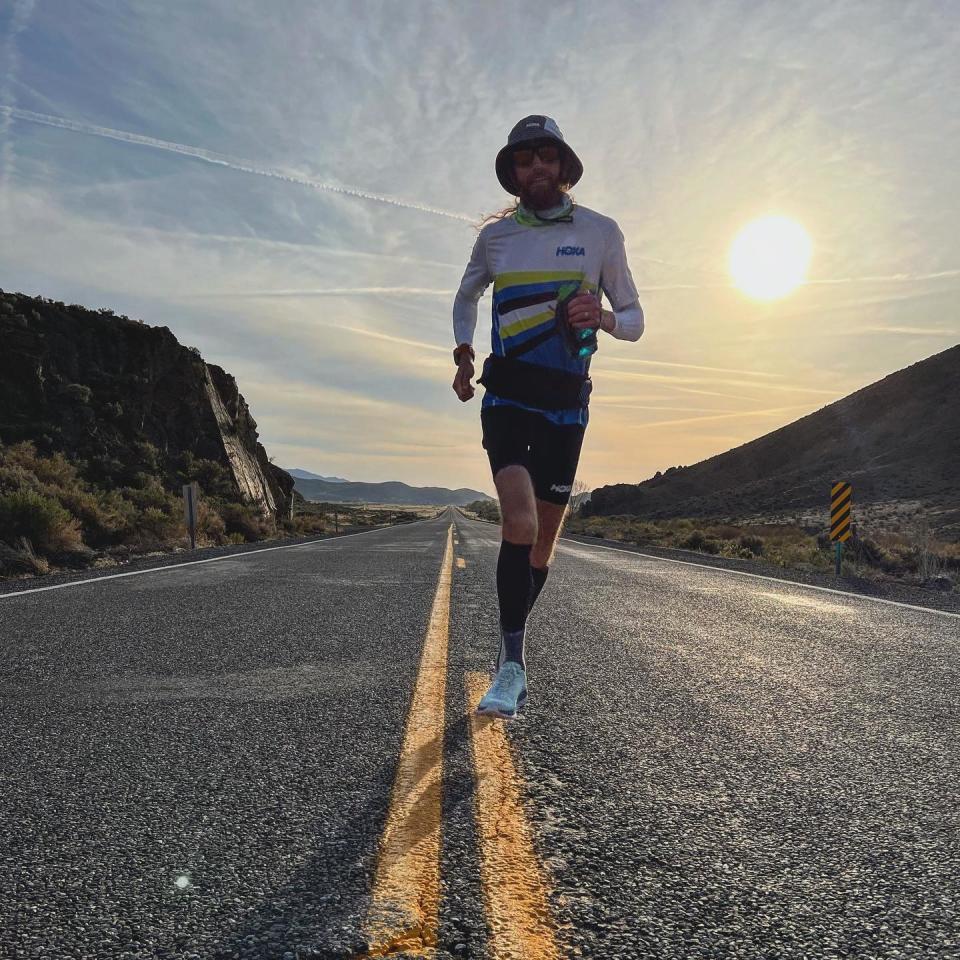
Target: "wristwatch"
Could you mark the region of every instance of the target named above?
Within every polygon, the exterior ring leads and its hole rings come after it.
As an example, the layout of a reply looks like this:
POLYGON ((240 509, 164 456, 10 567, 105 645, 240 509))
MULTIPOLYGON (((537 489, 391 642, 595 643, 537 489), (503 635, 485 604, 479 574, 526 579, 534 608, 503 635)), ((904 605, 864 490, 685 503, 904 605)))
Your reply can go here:
POLYGON ((471 361, 475 360, 475 352, 473 348, 470 344, 460 344, 453 351, 453 356, 455 365, 459 366, 460 360, 460 355, 464 350, 469 351, 471 361))

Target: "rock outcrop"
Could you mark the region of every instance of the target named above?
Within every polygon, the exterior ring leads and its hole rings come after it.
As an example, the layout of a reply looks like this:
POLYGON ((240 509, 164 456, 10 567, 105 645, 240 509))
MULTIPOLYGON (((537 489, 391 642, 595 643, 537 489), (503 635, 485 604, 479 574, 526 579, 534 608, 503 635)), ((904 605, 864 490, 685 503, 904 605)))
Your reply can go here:
POLYGON ((294 479, 271 463, 258 439, 257 426, 232 376, 216 365, 205 363, 198 350, 181 345, 167 327, 153 327, 106 310, 96 310, 0 291, 0 442, 8 445, 29 439, 44 453, 60 452, 81 464, 85 479, 104 487, 133 482, 138 472, 159 475, 167 488, 178 492, 177 484, 196 474, 198 462, 206 469, 206 493, 246 502, 276 522, 291 515, 294 479))

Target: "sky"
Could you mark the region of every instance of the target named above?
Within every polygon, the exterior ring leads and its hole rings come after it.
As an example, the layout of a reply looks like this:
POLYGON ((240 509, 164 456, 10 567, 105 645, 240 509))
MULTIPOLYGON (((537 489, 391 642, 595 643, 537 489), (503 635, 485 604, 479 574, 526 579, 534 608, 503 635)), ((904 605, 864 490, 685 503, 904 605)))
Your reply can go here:
MULTIPOLYGON (((451 305, 482 218, 510 202, 495 178, 494 158, 515 122, 531 113, 552 115, 585 166, 574 199, 618 221, 647 323, 637 343, 604 336, 591 368, 595 388, 578 477, 590 487, 640 481, 671 466, 691 464, 773 431, 892 372, 960 342, 958 223, 960 219, 960 7, 951 0, 676 0, 538 4, 295 0, 3 0, 0 4, 0 288, 122 313, 164 327, 236 377, 274 462, 353 480, 494 490, 480 439, 480 395, 464 405, 453 394, 451 305), (742 226, 767 215, 787 216, 807 230, 814 249, 806 282, 779 301, 754 301, 733 284, 727 267, 731 244, 742 226)), ((478 358, 490 349, 490 295, 479 303, 478 358)))

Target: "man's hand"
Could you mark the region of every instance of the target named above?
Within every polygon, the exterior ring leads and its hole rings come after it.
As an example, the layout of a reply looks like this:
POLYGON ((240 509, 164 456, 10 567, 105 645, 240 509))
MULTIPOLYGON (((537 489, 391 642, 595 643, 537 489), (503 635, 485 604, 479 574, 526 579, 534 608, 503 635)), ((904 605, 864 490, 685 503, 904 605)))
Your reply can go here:
POLYGON ((475 389, 470 381, 475 375, 474 365, 468 353, 464 351, 461 356, 457 373, 454 381, 452 387, 461 401, 465 402, 471 399, 475 393, 475 389))
POLYGON ((600 301, 596 295, 585 292, 580 292, 570 300, 567 306, 567 312, 568 322, 573 329, 578 331, 585 328, 594 329, 601 327, 601 314, 600 301))

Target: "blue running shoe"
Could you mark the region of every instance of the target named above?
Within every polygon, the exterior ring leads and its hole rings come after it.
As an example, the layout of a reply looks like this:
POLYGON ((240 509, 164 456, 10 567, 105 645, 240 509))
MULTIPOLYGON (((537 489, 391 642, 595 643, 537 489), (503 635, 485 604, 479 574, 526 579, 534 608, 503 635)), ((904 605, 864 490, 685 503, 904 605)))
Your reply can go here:
POLYGON ((494 716, 503 719, 515 719, 519 710, 525 705, 527 697, 525 670, 515 661, 506 661, 499 670, 493 683, 478 705, 477 712, 483 715, 494 716))

